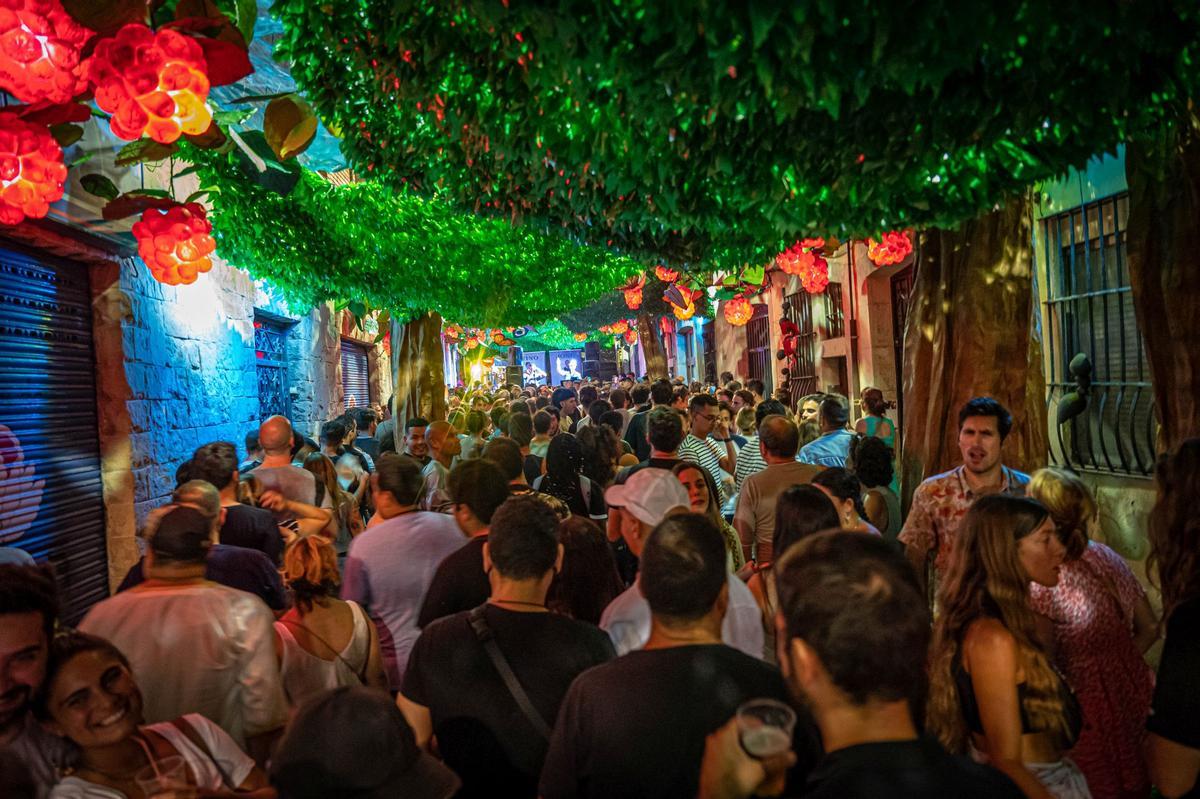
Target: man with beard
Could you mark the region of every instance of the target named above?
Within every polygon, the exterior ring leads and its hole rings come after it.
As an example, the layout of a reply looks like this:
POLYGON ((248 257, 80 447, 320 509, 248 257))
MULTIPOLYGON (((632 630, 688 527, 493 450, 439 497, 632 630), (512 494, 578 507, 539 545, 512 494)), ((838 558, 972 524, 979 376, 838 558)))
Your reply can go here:
MULTIPOLYGON (((991 768, 948 754, 935 739, 921 737, 911 709, 924 703, 926 653, 930 642, 930 618, 911 570, 883 539, 858 533, 826 532, 794 545, 774 567, 780 602, 776 621, 779 656, 783 676, 794 699, 811 711, 819 728, 825 757, 809 775, 801 795, 814 798, 867 799, 884 796, 896 799, 935 799, 968 796, 978 799, 1018 799, 1023 795, 1007 777, 991 768)), ((738 722, 732 719, 708 738, 701 767, 699 798, 704 799, 740 799, 754 795, 778 795, 786 768, 796 759, 789 753, 759 760, 750 757, 740 746, 738 722)))
POLYGON ((958 527, 973 502, 980 496, 998 493, 1024 495, 1030 476, 1002 465, 1002 444, 1012 428, 1012 416, 995 398, 977 397, 970 400, 960 409, 958 442, 963 461, 959 467, 927 479, 915 490, 909 515, 899 536, 922 583, 926 582, 927 561, 933 551, 935 579, 942 577, 949 565, 958 527))
POLYGON ((32 698, 40 688, 45 675, 48 652, 58 615, 58 601, 55 580, 48 567, 0 565, 0 750, 8 749, 32 774, 38 797, 45 796, 56 779, 56 766, 62 765, 67 749, 64 740, 45 731, 32 715, 32 698))

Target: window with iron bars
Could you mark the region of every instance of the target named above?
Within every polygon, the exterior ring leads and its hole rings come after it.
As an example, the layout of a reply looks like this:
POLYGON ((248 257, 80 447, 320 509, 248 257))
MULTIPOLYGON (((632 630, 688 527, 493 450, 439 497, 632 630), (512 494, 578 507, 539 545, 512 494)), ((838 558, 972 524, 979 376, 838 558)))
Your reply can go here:
POLYGON ((840 283, 832 282, 827 285, 824 295, 824 303, 826 323, 826 338, 839 338, 845 336, 842 287, 840 283))
POLYGON ((1129 200, 1126 192, 1087 203, 1043 221, 1044 259, 1047 300, 1045 304, 1045 338, 1049 351, 1047 391, 1051 462, 1078 470, 1148 477, 1153 465, 1156 428, 1152 385, 1134 309, 1126 256, 1126 228, 1129 200), (1082 354, 1091 365, 1089 387, 1084 362, 1082 354), (1078 397, 1087 401, 1081 410, 1078 397), (1069 417, 1059 424, 1060 414, 1069 417))

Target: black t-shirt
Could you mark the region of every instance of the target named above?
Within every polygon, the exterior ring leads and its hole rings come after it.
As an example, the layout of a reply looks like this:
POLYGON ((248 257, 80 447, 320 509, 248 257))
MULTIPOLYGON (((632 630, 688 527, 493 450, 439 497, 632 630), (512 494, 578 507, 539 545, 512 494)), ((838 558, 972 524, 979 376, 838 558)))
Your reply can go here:
MULTIPOLYGON (((401 691, 406 698, 429 709, 442 758, 464 781, 459 797, 534 796, 547 745, 523 714, 469 624, 467 612, 437 620, 422 631, 410 655, 401 691)), ((615 653, 607 635, 594 626, 555 614, 511 611, 488 604, 485 617, 499 647, 531 701, 548 724, 556 718, 561 701, 575 677, 587 669, 611 659, 615 653)))
POLYGON ((935 741, 928 739, 861 744, 829 753, 812 772, 802 796, 817 799, 876 799, 881 796, 899 799, 943 799, 947 797, 970 797, 974 799, 1022 799, 1023 794, 1005 775, 990 767, 977 764, 965 758, 950 755, 935 741))
POLYGON ((482 535, 471 539, 459 549, 441 561, 427 591, 419 613, 417 625, 420 629, 440 618, 471 609, 487 601, 490 594, 490 582, 483 569, 482 550, 488 536, 482 535))
MULTIPOLYGON (((1189 748, 1200 749, 1200 598, 1181 603, 1171 614, 1166 625, 1166 638, 1161 657, 1147 730, 1160 737, 1189 748)), ((1200 799, 1200 781, 1183 798, 1200 799)))
POLYGON ((542 466, 543 458, 531 453, 525 456, 523 464, 523 472, 527 483, 532 484, 542 473, 542 466))
MULTIPOLYGON (((546 799, 585 797, 628 799, 695 796, 706 736, 727 722, 742 702, 760 697, 789 701, 782 677, 776 668, 722 644, 712 644, 634 651, 582 675, 574 683, 563 702, 540 781, 540 795, 546 799)), ((800 785, 821 753, 811 718, 800 712, 794 746, 798 760, 788 782, 800 785)))
POLYGON ((630 418, 623 440, 629 444, 639 461, 643 461, 649 458, 651 449, 650 445, 646 438, 646 416, 648 411, 639 411, 630 418))
POLYGON ((276 564, 280 563, 283 547, 283 541, 273 513, 267 510, 241 504, 225 508, 226 516, 219 533, 220 543, 231 546, 257 550, 262 552, 276 564))
MULTIPOLYGON (((205 578, 216 583, 257 595, 273 610, 286 610, 287 601, 279 571, 265 554, 257 550, 219 544, 211 547, 207 557, 205 578)), ((131 568, 116 592, 120 592, 145 582, 142 558, 131 568)))

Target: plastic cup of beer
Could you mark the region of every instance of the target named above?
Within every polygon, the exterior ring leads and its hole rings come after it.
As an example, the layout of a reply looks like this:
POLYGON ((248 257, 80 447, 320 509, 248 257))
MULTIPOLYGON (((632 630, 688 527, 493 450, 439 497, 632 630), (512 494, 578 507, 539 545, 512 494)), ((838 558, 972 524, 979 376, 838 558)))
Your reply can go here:
POLYGON ((741 747, 752 757, 762 759, 783 754, 791 748, 796 716, 795 712, 787 704, 771 699, 756 699, 745 702, 737 709, 736 716, 741 747))
POLYGON ((189 785, 187 764, 182 756, 170 756, 156 760, 155 764, 141 769, 135 776, 135 781, 145 796, 166 799, 180 795, 194 795, 194 787, 189 785))

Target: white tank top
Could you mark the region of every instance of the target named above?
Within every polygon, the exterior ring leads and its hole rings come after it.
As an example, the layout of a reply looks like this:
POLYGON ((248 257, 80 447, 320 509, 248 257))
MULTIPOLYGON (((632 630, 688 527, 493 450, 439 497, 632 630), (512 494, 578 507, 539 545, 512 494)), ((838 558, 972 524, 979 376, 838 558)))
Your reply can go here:
POLYGON ((359 675, 365 673, 366 660, 369 656, 370 634, 367 616, 357 603, 348 601, 353 617, 353 631, 349 641, 338 657, 328 660, 314 655, 302 647, 286 624, 276 621, 275 626, 282 642, 281 676, 285 693, 290 706, 296 708, 309 697, 326 690, 343 686, 356 686, 362 684, 359 675))

